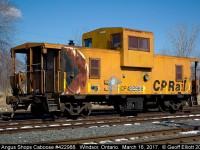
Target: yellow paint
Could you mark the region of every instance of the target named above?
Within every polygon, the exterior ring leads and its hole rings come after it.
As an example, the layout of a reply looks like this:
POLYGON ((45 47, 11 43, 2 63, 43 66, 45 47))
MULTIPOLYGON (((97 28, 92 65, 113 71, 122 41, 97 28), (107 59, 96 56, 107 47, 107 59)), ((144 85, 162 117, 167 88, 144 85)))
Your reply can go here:
MULTIPOLYGON (((176 84, 181 84, 181 82, 176 81, 175 65, 183 65, 183 78, 185 77, 190 78, 190 69, 191 61, 198 61, 195 59, 171 56, 159 55, 154 55, 153 38, 153 33, 151 32, 141 31, 123 28, 101 28, 84 34, 82 41, 84 46, 84 39, 92 38, 92 48, 84 47, 78 49, 84 56, 88 65, 88 69, 90 66, 90 58, 96 58, 100 60, 100 78, 96 79, 91 78, 88 76, 87 82, 92 84, 99 85, 99 90, 96 94, 107 94, 108 92, 111 94, 135 94, 133 95, 142 94, 151 94, 158 93, 162 92, 162 94, 172 94, 170 93, 178 94, 178 92, 185 92, 183 91, 175 91, 169 90, 169 81, 174 81, 175 85, 174 89, 176 89, 176 84), (128 50, 128 37, 130 36, 141 37, 150 39, 149 47, 150 51, 149 52, 135 49, 136 50, 128 50), (112 49, 111 44, 111 35, 116 33, 120 33, 122 37, 121 46, 117 49, 112 49), (112 93, 110 93, 108 85, 105 85, 105 81, 107 81, 113 76, 117 77, 121 82, 116 89, 112 88, 112 93), (143 86, 143 91, 132 90, 128 90, 128 87, 132 87, 143 86), (160 83, 155 85, 160 88, 158 91, 155 91, 153 87, 154 83, 158 79, 160 83), (161 84, 164 79, 167 83, 167 86, 161 92, 161 84), (143 79, 144 74, 148 74, 149 80, 145 82, 143 79), (124 89, 125 85, 127 88, 124 89)), ((89 94, 90 90, 88 85, 85 87, 89 89, 84 90, 88 92, 83 94, 89 94)), ((90 68, 88 72, 90 73, 90 68)))
MULTIPOLYGON (((198 62, 198 58, 187 58, 171 56, 160 55, 154 54, 153 37, 153 33, 151 32, 142 31, 124 28, 101 28, 84 34, 82 41, 84 46, 84 39, 92 38, 92 48, 84 47, 74 47, 80 51, 87 64, 85 68, 88 68, 87 73, 87 77, 86 84, 81 84, 83 83, 82 79, 77 82, 78 85, 82 86, 81 93, 86 95, 91 93, 91 85, 98 85, 98 90, 94 93, 98 95, 109 94, 107 93, 114 94, 134 95, 151 94, 171 94, 172 92, 168 90, 169 85, 169 81, 174 81, 175 84, 182 82, 176 80, 175 65, 183 65, 183 79, 187 78, 190 79, 191 75, 191 69, 190 71, 191 62, 198 62), (149 46, 150 51, 142 51, 141 49, 129 50, 128 45, 128 37, 130 36, 146 38, 150 39, 149 46), (99 70, 100 78, 90 78, 90 74, 91 68, 90 58, 97 58, 100 62, 99 70), (121 43, 119 47, 115 49, 111 47, 111 41, 112 43, 111 35, 118 33, 122 36, 121 43), (116 83, 118 87, 113 88, 112 93, 110 93, 108 83, 107 83, 112 76, 116 76, 120 83, 116 83), (154 81, 157 80, 161 83, 157 83, 156 86, 161 89, 161 84, 164 79, 168 84, 163 91, 153 89, 154 81), (142 91, 134 91, 128 90, 128 86, 136 87, 140 86, 144 87, 142 91), (148 74, 149 80, 145 82, 143 79, 144 74, 148 74)), ((38 47, 42 47, 48 51, 49 48, 59 51, 64 52, 65 45, 42 43, 28 43, 30 48, 38 47)), ((18 52, 28 50, 30 49, 24 49, 25 44, 12 48, 13 56, 15 51, 18 52)), ((64 77, 62 82, 65 91, 67 87, 67 80, 66 82, 67 72, 62 72, 64 77)), ((190 82, 185 88, 191 90, 191 86, 190 82)), ((178 95, 178 92, 185 92, 183 91, 175 91, 174 89, 173 93, 178 95)), ((63 54, 60 59, 66 59, 63 54)), ((61 65, 62 69, 66 66, 61 65)), ((98 67, 94 69, 98 69, 98 67)))
MULTIPOLYGON (((111 49, 121 51, 120 56, 121 57, 119 66, 120 65, 126 67, 137 67, 148 68, 152 68, 154 64, 153 63, 153 55, 154 51, 153 46, 153 34, 152 32, 142 31, 124 28, 119 28, 102 28, 83 34, 82 44, 84 45, 84 40, 87 39, 92 38, 92 48, 111 49), (150 51, 143 51, 140 49, 135 49, 130 50, 128 47, 128 38, 129 36, 136 37, 140 37, 149 39, 149 47, 150 51), (123 40, 118 48, 112 48, 111 41, 111 35, 117 33, 121 34, 121 39, 123 39, 123 40)), ((104 55, 107 53, 101 53, 104 55)))
POLYGON ((143 94, 145 94, 145 89, 146 91, 144 84, 143 86, 143 94))
POLYGON ((118 86, 118 95, 120 93, 121 87, 119 83, 118 86))
POLYGON ((90 93, 91 86, 89 82, 88 83, 88 93, 90 93))
POLYGON ((64 81, 63 79, 64 83, 63 86, 64 84, 64 92, 66 90, 66 86, 67 84, 66 79, 66 75, 67 75, 65 71, 64 74, 64 79, 63 77, 64 81))

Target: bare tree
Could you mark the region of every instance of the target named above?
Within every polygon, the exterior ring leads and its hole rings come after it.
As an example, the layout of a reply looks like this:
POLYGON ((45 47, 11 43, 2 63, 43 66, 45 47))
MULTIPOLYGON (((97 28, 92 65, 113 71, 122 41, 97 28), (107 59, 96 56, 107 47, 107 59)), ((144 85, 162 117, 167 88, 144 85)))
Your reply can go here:
POLYGON ((0 43, 1 49, 4 46, 10 46, 10 43, 12 35, 15 30, 15 24, 17 20, 18 20, 20 16, 21 18, 21 14, 20 10, 15 7, 10 1, 6 0, 0 0, 0 43))
MULTIPOLYGON (((183 57, 192 57, 199 58, 200 60, 200 43, 199 45, 200 39, 200 26, 195 25, 191 26, 189 26, 185 24, 179 24, 176 28, 172 30, 172 29, 168 31, 167 37, 168 45, 161 49, 160 52, 161 54, 178 56, 183 57)), ((192 72, 194 72, 194 63, 191 64, 192 72)), ((200 74, 200 69, 198 69, 199 73, 197 74, 200 74)), ((200 79, 199 80, 200 82, 200 79)))
POLYGON ((200 32, 200 27, 198 26, 192 26, 191 28, 189 27, 185 24, 179 24, 176 29, 172 30, 172 29, 168 31, 168 36, 169 44, 170 44, 168 48, 162 49, 161 48, 161 53, 164 54, 179 56, 184 57, 190 57, 194 56, 194 55, 197 51, 197 46, 199 38, 200 32))
POLYGON ((1 53, 1 60, 3 63, 1 65, 1 69, 0 67, 1 71, 1 81, 2 79, 1 84, 2 91, 4 91, 7 96, 8 90, 10 88, 9 83, 9 79, 10 73, 12 69, 11 67, 12 67, 10 64, 10 55, 8 51, 3 52, 5 53, 1 53))
POLYGON ((7 89, 9 88, 9 77, 12 69, 10 64, 11 61, 10 54, 9 50, 12 44, 12 39, 15 29, 15 24, 21 16, 21 14, 20 10, 15 7, 9 0, 0 0, 0 83, 0 90, 2 90, 7 93, 7 89))
POLYGON ((72 33, 73 37, 73 39, 75 43, 76 46, 82 46, 82 34, 89 31, 90 30, 86 27, 82 27, 81 29, 77 29, 72 33))

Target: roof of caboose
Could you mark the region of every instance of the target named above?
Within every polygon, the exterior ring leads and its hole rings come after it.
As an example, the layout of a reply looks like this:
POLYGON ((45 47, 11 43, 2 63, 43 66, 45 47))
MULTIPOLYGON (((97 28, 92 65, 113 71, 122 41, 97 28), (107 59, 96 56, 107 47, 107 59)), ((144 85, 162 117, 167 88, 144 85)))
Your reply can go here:
POLYGON ((153 56, 162 57, 172 58, 181 59, 187 59, 191 61, 192 62, 197 62, 198 64, 199 60, 198 58, 186 57, 175 56, 169 55, 153 54, 155 55, 153 56))
POLYGON ((64 45, 62 44, 57 44, 47 43, 43 42, 43 43, 32 42, 29 42, 22 44, 12 48, 11 49, 12 52, 13 50, 16 51, 20 50, 25 51, 29 49, 29 48, 38 47, 48 48, 57 49, 62 49, 60 48, 64 45))
POLYGON ((97 29, 93 30, 92 30, 88 32, 84 33, 85 34, 98 31, 105 30, 118 30, 129 31, 142 32, 151 33, 152 35, 153 32, 142 30, 135 29, 122 27, 104 27, 100 28, 97 29))

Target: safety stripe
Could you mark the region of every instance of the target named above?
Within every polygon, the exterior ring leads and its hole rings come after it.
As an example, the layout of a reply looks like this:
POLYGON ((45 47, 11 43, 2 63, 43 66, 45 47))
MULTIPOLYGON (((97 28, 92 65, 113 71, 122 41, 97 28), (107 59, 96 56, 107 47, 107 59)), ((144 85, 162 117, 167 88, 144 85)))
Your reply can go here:
POLYGON ((88 93, 90 93, 90 91, 91 87, 89 81, 88 83, 88 93))
POLYGON ((145 89, 146 91, 144 84, 143 86, 143 94, 145 94, 145 89))
POLYGON ((64 81, 63 79, 64 83, 63 86, 64 84, 64 92, 66 89, 66 84, 67 86, 66 79, 66 75, 67 75, 65 71, 64 74, 64 81))

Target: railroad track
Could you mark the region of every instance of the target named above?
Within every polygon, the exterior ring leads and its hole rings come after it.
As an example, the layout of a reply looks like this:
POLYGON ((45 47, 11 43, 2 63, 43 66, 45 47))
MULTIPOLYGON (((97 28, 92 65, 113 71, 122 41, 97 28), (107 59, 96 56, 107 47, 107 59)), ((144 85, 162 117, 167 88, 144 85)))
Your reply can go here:
POLYGON ((198 130, 200 126, 196 127, 194 127, 178 128, 174 129, 158 130, 137 133, 121 134, 106 136, 91 137, 85 138, 74 139, 68 140, 70 139, 59 141, 54 141, 35 143, 38 144, 179 144, 192 142, 196 141, 200 141, 200 135, 179 135, 180 133, 185 132, 198 130), (155 138, 156 136, 156 140, 150 140, 154 138, 155 138), (158 140, 158 136, 160 137, 158 140), (170 137, 166 137, 169 136, 170 134, 170 137))
MULTIPOLYGON (((14 118, 12 119, 8 117, 10 117, 12 113, 10 112, 0 112, 0 118, 0 123, 6 121, 18 121, 31 120, 35 121, 39 120, 39 122, 42 118, 42 116, 34 116, 29 113, 25 112, 17 112, 14 118)), ((103 118, 112 117, 110 116, 118 117, 120 116, 117 112, 112 109, 97 109, 93 111, 90 116, 87 117, 88 120, 88 118, 92 118, 96 119, 97 117, 99 118, 103 118)), ((129 115, 133 115, 139 117, 156 116, 160 115, 160 116, 164 115, 168 115, 171 113, 169 112, 161 112, 157 110, 152 110, 154 111, 145 112, 141 112, 137 114, 127 114, 129 115)), ((185 106, 182 112, 176 112, 175 114, 193 113, 198 113, 200 109, 200 106, 190 107, 185 106)), ((86 119, 83 117, 78 117, 81 119, 86 119)), ((56 120, 58 120, 57 118, 56 120)))
POLYGON ((86 119, 80 120, 71 120, 59 119, 54 122, 42 122, 42 120, 17 121, 5 122, 0 122, 0 134, 5 134, 26 132, 51 130, 66 129, 85 128, 100 127, 111 126, 127 124, 130 125, 139 124, 149 122, 155 123, 170 122, 184 120, 200 119, 200 114, 198 113, 194 113, 186 114, 182 113, 178 113, 176 114, 153 114, 154 117, 152 117, 152 113, 150 116, 149 114, 145 117, 144 115, 135 117, 136 116, 125 116, 121 117, 119 116, 95 117, 93 116, 86 119))
POLYGON ((129 144, 191 144, 199 142, 198 143, 200 142, 200 134, 193 134, 191 135, 184 135, 180 136, 180 135, 173 137, 162 138, 154 140, 145 141, 136 143, 132 142, 128 143, 129 144))

